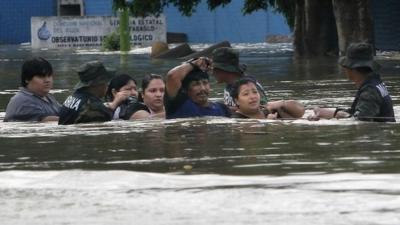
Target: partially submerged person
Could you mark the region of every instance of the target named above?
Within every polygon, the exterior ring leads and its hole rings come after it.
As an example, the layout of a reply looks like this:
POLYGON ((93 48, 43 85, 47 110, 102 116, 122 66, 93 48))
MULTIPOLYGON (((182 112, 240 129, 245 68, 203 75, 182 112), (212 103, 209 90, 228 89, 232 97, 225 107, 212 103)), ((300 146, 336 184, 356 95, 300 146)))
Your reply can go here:
POLYGON ((329 119, 334 118, 344 118, 353 117, 358 120, 366 121, 385 122, 395 122, 394 110, 393 109, 392 100, 386 87, 382 81, 378 72, 380 66, 373 58, 373 48, 370 44, 364 43, 351 43, 348 48, 345 56, 344 56, 339 59, 339 64, 344 70, 346 77, 355 84, 358 89, 354 100, 350 108, 345 110, 338 108, 334 109, 320 108, 318 107, 314 109, 314 115, 309 118, 312 120, 317 120, 321 118, 329 119))
POLYGON ((241 78, 232 85, 231 94, 236 106, 237 106, 237 110, 232 114, 232 118, 242 118, 265 119, 277 119, 277 112, 273 113, 269 113, 267 109, 262 108, 260 104, 260 94, 255 80, 250 78, 241 78))
POLYGON ((165 83, 163 79, 160 75, 150 74, 145 76, 142 80, 141 89, 143 90, 140 94, 139 101, 133 105, 128 109, 130 116, 131 120, 137 119, 160 118, 165 118, 164 99, 165 87, 165 83))
POLYGON ((108 83, 115 73, 106 69, 100 61, 91 61, 80 66, 77 71, 80 80, 74 89, 74 93, 65 100, 61 109, 59 123, 63 125, 72 124, 94 122, 102 122, 111 120, 115 109, 124 101, 129 97, 129 91, 121 91, 116 93, 112 102, 103 102, 102 98, 105 97, 108 83))
POLYGON ((61 107, 60 103, 49 93, 53 85, 53 69, 50 63, 42 57, 35 57, 25 61, 22 66, 21 77, 21 87, 17 94, 11 98, 7 106, 4 122, 19 121, 48 122, 46 121, 58 121, 59 112, 61 107))
POLYGON ((214 50, 212 56, 212 60, 213 74, 216 79, 218 83, 225 83, 226 85, 224 92, 224 102, 233 112, 238 109, 236 104, 231 94, 233 84, 238 80, 242 78, 252 79, 256 85, 256 87, 260 95, 260 101, 261 107, 267 108, 271 113, 278 112, 278 118, 301 118, 305 111, 304 106, 300 103, 296 101, 292 100, 272 101, 268 101, 267 95, 264 89, 261 84, 257 82, 255 78, 244 74, 245 66, 239 64, 239 52, 229 47, 222 47, 214 50))
POLYGON ((165 98, 166 114, 166 118, 183 118, 192 117, 215 116, 229 117, 230 113, 228 108, 224 104, 216 102, 212 102, 209 100, 210 88, 209 77, 207 71, 210 65, 210 60, 204 57, 199 57, 201 58, 186 62, 170 70, 167 75, 166 80, 166 94, 165 98))
POLYGON ((108 86, 106 97, 106 101, 112 102, 115 98, 118 92, 126 92, 129 94, 128 98, 124 101, 114 110, 113 119, 118 119, 129 120, 131 115, 127 110, 134 105, 137 101, 138 98, 137 81, 127 74, 121 74, 112 78, 108 86))

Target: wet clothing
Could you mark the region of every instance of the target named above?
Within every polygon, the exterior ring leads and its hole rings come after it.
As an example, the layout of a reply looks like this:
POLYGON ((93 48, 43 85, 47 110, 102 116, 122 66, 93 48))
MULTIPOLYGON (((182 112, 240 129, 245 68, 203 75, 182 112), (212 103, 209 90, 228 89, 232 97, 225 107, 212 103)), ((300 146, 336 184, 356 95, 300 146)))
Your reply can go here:
POLYGON ((175 98, 170 98, 166 93, 165 96, 166 119, 181 118, 196 117, 213 116, 230 117, 230 112, 228 108, 223 103, 215 102, 209 102, 209 106, 205 107, 200 106, 195 103, 188 97, 186 93, 183 92, 181 88, 175 98))
POLYGON ((125 117, 124 115, 123 119, 127 120, 131 119, 129 118, 138 111, 143 110, 149 113, 151 113, 150 109, 142 102, 137 102, 133 104, 131 104, 126 108, 125 117))
POLYGON ((392 100, 387 89, 385 85, 381 80, 379 75, 374 75, 373 77, 365 81, 361 86, 358 91, 350 109, 348 112, 352 115, 359 120, 381 122, 395 122, 392 100))
POLYGON ((231 118, 235 118, 246 119, 251 118, 238 112, 234 112, 233 114, 232 112, 231 118))
POLYGON ((63 104, 60 113, 59 124, 65 125, 70 124, 82 123, 95 122, 99 122, 110 121, 112 118, 113 112, 110 108, 106 107, 101 99, 87 92, 83 89, 78 89, 73 95, 68 97, 63 104))
POLYGON ((45 117, 52 116, 58 116, 60 111, 61 105, 54 97, 53 95, 49 94, 45 97, 38 96, 33 93, 26 88, 22 87, 16 95, 11 98, 7 106, 5 115, 4 122, 19 121, 36 121, 34 122, 42 121, 45 117))
POLYGON ((140 110, 142 110, 146 111, 150 113, 150 111, 148 107, 142 102, 133 102, 131 103, 126 101, 123 103, 115 109, 112 120, 116 120, 120 119, 125 120, 129 120, 131 116, 135 113, 140 110))
MULTIPOLYGON (((228 106, 229 107, 237 107, 231 95, 232 89, 233 84, 227 84, 224 90, 224 104, 228 106)), ((265 90, 259 82, 254 78, 250 76, 245 76, 241 78, 249 78, 255 81, 257 89, 260 95, 260 104, 263 105, 267 104, 268 100, 267 95, 265 90)))

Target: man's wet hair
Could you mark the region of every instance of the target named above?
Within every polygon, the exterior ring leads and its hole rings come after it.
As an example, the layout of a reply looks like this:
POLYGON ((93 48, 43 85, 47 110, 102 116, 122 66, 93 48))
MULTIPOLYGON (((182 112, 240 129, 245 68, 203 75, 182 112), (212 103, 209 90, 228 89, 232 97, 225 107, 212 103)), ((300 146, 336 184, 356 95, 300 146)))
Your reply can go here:
POLYGON ((25 60, 22 66, 21 75, 21 86, 26 87, 28 83, 26 82, 31 80, 35 76, 43 77, 48 76, 52 76, 53 72, 53 69, 51 65, 48 61, 41 57, 35 57, 25 60))
POLYGON ((230 94, 233 99, 237 99, 239 95, 239 91, 241 86, 245 84, 252 83, 256 86, 257 86, 256 81, 253 79, 249 78, 245 77, 247 78, 242 78, 238 80, 232 85, 232 90, 231 88, 230 94))
POLYGON ((183 79, 182 84, 182 88, 187 91, 191 82, 193 81, 208 80, 209 80, 209 76, 208 73, 201 70, 197 68, 194 68, 191 72, 187 74, 185 78, 183 79))
POLYGON ((108 87, 106 95, 106 99, 110 101, 112 101, 114 98, 112 92, 113 89, 117 91, 118 92, 121 88, 129 83, 129 81, 133 81, 137 86, 137 84, 136 80, 129 75, 127 74, 119 74, 112 79, 109 84, 108 87))

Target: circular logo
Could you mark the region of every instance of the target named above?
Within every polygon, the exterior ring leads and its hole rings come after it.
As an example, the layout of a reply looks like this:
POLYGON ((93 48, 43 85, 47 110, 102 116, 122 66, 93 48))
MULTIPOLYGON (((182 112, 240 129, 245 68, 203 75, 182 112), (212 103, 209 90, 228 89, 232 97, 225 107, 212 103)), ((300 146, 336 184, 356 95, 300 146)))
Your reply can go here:
POLYGON ((46 26, 46 22, 43 23, 43 24, 38 30, 37 34, 39 39, 42 40, 47 40, 49 39, 51 35, 49 31, 46 26))

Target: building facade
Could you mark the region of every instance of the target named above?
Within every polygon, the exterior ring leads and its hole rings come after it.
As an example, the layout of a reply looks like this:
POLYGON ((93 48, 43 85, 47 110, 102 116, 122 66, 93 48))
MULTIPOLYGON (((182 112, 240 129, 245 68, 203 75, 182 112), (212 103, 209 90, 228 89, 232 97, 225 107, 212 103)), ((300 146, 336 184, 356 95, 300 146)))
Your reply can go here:
MULTIPOLYGON (((201 4, 196 8, 196 12, 190 17, 182 16, 180 12, 174 7, 165 8, 164 13, 167 23, 167 31, 183 33, 187 34, 188 42, 207 43, 213 43, 227 40, 233 43, 255 43, 264 42, 267 36, 272 35, 289 35, 291 32, 282 15, 269 11, 258 11, 248 15, 244 16, 241 11, 243 4, 243 0, 233 1, 227 6, 218 8, 214 11, 209 11, 205 0, 203 0, 201 4)), ((33 1, 21 0, 0 0, 0 44, 17 44, 25 42, 30 42, 30 17, 35 16, 80 15, 91 16, 109 16, 114 14, 112 10, 112 0, 37 0, 33 1)), ((396 0, 373 0, 373 9, 375 37, 376 47, 381 50, 400 50, 400 43, 398 38, 400 26, 400 1, 396 0)))
MULTIPOLYGON (((167 32, 186 33, 189 42, 211 43, 226 40, 233 42, 248 42, 252 43, 259 42, 264 42, 267 35, 275 34, 288 35, 290 31, 282 15, 271 12, 260 11, 244 17, 241 12, 243 1, 234 1, 226 7, 218 9, 214 11, 209 11, 204 0, 196 9, 196 12, 190 17, 182 16, 180 12, 174 7, 169 7, 164 10, 164 14, 167 19, 167 32)), ((34 1, 18 0, 2 0, 0 3, 0 43, 5 44, 18 44, 24 42, 30 42, 30 18, 33 16, 55 16, 59 15, 61 10, 66 15, 74 14, 79 16, 82 9, 84 16, 110 16, 114 14, 112 10, 112 0, 38 0, 34 1), (61 1, 67 4, 82 2, 82 8, 78 9, 71 4, 66 7, 60 9, 59 2, 61 1)))

